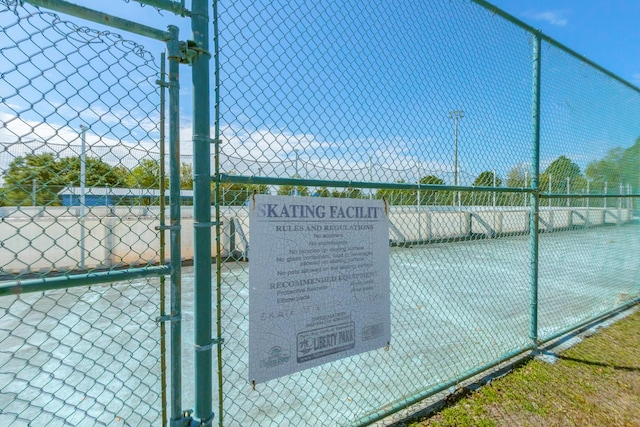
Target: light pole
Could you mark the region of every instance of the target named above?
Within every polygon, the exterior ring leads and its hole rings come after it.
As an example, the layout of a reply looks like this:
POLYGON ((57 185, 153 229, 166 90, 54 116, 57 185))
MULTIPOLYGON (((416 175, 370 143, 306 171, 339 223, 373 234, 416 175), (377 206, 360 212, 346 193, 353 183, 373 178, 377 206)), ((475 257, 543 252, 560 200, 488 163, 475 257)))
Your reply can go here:
MULTIPOLYGON (((525 171, 525 176, 524 181, 523 188, 528 188, 529 186, 529 180, 528 171, 525 171)), ((527 193, 524 193, 523 196, 523 206, 527 207, 527 193)))
MULTIPOLYGON (((369 182, 372 182, 373 180, 372 171, 373 165, 373 161, 371 155, 369 155, 368 164, 368 168, 369 182)), ((370 200, 373 199, 373 188, 370 188, 369 191, 369 198, 370 200)))
MULTIPOLYGON (((458 130, 459 120, 464 117, 464 110, 454 110, 449 112, 449 118, 454 120, 455 124, 454 150, 454 186, 458 186, 458 130)), ((457 205, 460 206, 460 194, 461 193, 457 192, 457 205)))
MULTIPOLYGON (((497 185, 496 169, 494 169, 493 172, 493 184, 494 190, 497 185)), ((493 207, 496 207, 496 192, 494 191, 492 196, 492 203, 493 207)))
POLYGON ((80 127, 81 131, 81 146, 80 169, 80 268, 85 269, 85 250, 84 246, 85 234, 85 227, 84 222, 86 201, 85 198, 86 176, 86 132, 89 128, 81 123, 80 127))
MULTIPOLYGON (((618 198, 618 208, 619 210, 622 209, 622 198, 618 198)), ((621 182, 619 185, 619 195, 622 195, 623 193, 623 185, 621 182)))
MULTIPOLYGON (((295 178, 300 178, 298 167, 299 151, 298 149, 294 149, 295 155, 295 178)), ((298 186, 295 186, 294 189, 294 195, 297 196, 299 195, 298 188, 298 186)))
MULTIPOLYGON (((549 180, 548 187, 549 195, 551 195, 552 191, 552 174, 549 174, 549 180)), ((551 197, 549 197, 548 204, 550 211, 552 204, 551 197)), ((551 213, 550 214, 551 216, 551 213)))

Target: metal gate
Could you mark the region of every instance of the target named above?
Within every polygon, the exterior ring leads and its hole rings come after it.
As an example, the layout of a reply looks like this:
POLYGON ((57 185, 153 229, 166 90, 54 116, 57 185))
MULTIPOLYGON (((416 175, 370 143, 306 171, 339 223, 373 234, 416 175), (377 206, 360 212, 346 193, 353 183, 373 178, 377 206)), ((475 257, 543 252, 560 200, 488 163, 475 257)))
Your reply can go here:
MULTIPOLYGON (((179 63, 188 63, 197 69, 199 56, 208 59, 196 42, 179 42, 177 26, 162 31, 62 1, 23 2, 4 0, 0 2, 0 75, 1 106, 0 161, 3 177, 0 211, 0 387, 3 391, 0 415, 2 425, 167 425, 185 425, 199 417, 204 424, 212 420, 210 391, 205 405, 195 406, 195 412, 182 410, 181 277, 181 202, 194 197, 180 190, 179 113, 179 63), (138 44, 109 31, 96 31, 31 5, 43 7, 166 43, 170 70, 165 71, 165 52, 158 59, 138 44), (169 92, 169 119, 165 125, 165 92, 169 92)), ((180 2, 151 1, 152 6, 184 16, 190 14, 180 2)), ((196 341, 195 354, 211 355, 210 337, 203 347, 196 341)))

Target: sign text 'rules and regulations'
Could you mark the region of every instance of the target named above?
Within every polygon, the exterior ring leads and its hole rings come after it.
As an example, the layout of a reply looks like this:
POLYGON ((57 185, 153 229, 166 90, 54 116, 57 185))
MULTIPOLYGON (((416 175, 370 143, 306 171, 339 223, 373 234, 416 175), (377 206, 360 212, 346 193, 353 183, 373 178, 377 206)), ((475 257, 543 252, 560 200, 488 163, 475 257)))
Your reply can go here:
POLYGON ((373 200, 255 195, 250 206, 249 302, 249 380, 259 383, 360 353, 387 346, 390 341, 389 236, 388 218, 383 200, 373 200))

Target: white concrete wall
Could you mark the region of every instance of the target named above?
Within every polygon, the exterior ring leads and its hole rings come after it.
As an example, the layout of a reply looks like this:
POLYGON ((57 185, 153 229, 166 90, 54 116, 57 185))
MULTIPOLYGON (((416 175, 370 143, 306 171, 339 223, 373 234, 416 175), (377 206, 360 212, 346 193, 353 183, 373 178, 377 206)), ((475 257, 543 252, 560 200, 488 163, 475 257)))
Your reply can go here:
MULTIPOLYGON (((4 218, 0 223, 0 273, 34 272, 63 271, 80 268, 81 256, 80 237, 81 223, 79 218, 71 215, 69 209, 51 208, 56 211, 38 209, 39 214, 30 217, 4 218)), ((527 233, 529 228, 529 211, 525 208, 492 207, 464 208, 460 210, 431 210, 425 207, 419 210, 415 207, 391 206, 390 211, 390 220, 401 233, 402 237, 390 232, 390 239, 398 243, 405 241, 421 241, 464 238, 472 233, 489 234, 527 233)), ((159 262, 159 231, 154 229, 159 223, 157 216, 136 217, 128 207, 121 217, 97 215, 111 213, 106 208, 93 208, 88 210, 85 220, 84 261, 86 268, 123 266, 159 262)), ((593 226, 631 221, 634 213, 631 209, 605 208, 542 208, 540 214, 540 231, 548 231, 545 223, 555 230, 585 225, 585 218, 593 226)), ((222 214, 223 231, 221 239, 224 257, 233 249, 230 223, 235 220, 235 251, 243 254, 247 249, 244 240, 250 241, 248 206, 236 207, 223 207, 222 214)), ((191 207, 185 207, 181 221, 182 228, 181 237, 182 260, 193 260, 194 231, 191 207)), ((170 255, 170 232, 165 230, 166 252, 167 260, 170 255)), ((135 213, 158 214, 157 207, 135 213)), ((215 245, 215 228, 211 228, 212 240, 215 245)), ((165 222, 169 225, 168 209, 165 222)), ((208 232, 203 227, 197 232, 208 232)))

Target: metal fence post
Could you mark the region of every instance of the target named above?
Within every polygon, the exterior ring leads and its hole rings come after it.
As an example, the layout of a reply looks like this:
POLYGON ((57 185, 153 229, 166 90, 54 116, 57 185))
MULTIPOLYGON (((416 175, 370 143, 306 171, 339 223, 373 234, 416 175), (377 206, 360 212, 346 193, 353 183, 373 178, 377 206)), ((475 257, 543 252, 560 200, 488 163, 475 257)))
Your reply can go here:
MULTIPOLYGON (((224 398, 223 389, 223 379, 222 340, 221 341, 222 329, 221 319, 222 315, 221 302, 222 297, 221 286, 222 279, 221 274, 222 263, 221 256, 221 241, 222 225, 220 215, 220 154, 219 150, 220 132, 220 68, 219 45, 218 12, 218 0, 213 0, 212 4, 213 24, 213 32, 214 50, 213 54, 214 62, 214 77, 215 81, 214 96, 214 142, 215 206, 216 240, 216 326, 218 341, 217 345, 218 393, 219 398, 218 405, 218 417, 219 425, 223 426, 223 402, 224 398)), ((261 168, 259 168, 260 176, 262 173, 261 168)))
POLYGON ((168 78, 169 94, 169 152, 170 174, 169 178, 170 200, 170 244, 171 280, 171 308, 170 312, 171 324, 171 404, 171 426, 179 426, 183 419, 181 393, 182 388, 181 379, 181 287, 181 242, 180 223, 181 219, 180 204, 180 168, 179 135, 180 131, 179 120, 180 113, 179 98, 179 74, 180 48, 178 27, 170 26, 169 30, 171 37, 167 44, 169 63, 169 74, 168 78))
POLYGON ((86 201, 85 195, 86 191, 86 132, 89 128, 81 123, 80 127, 81 131, 81 146, 80 169, 80 220, 79 218, 80 226, 80 239, 79 243, 80 253, 80 269, 83 270, 86 268, 85 263, 86 254, 85 247, 85 223, 86 201))
POLYGON ((531 172, 530 217, 530 290, 531 294, 530 299, 530 338, 535 349, 537 349, 538 341, 538 249, 539 201, 539 169, 540 147, 540 95, 541 73, 541 40, 539 31, 532 34, 533 40, 533 61, 532 96, 532 143, 531 172))
POLYGON ((210 122, 209 53, 209 25, 208 2, 204 0, 194 0, 192 4, 192 16, 191 23, 196 55, 192 64, 193 106, 194 196, 194 314, 195 376, 194 380, 195 390, 195 405, 194 418, 200 420, 200 425, 210 426, 213 418, 212 407, 212 345, 213 345, 211 321, 212 315, 212 289, 211 208, 210 122))
MULTIPOLYGON (((160 110, 159 126, 160 136, 159 140, 160 158, 159 164, 160 172, 160 178, 159 187, 160 191, 159 204, 160 211, 159 224, 159 239, 160 245, 159 254, 160 264, 165 264, 166 258, 166 251, 165 232, 166 228, 165 207, 165 179, 166 175, 165 170, 165 103, 166 89, 167 85, 165 80, 166 74, 166 53, 162 51, 160 62, 160 78, 158 81, 160 88, 160 110)), ((167 426, 167 383, 166 378, 167 374, 166 365, 166 326, 164 322, 160 320, 160 348, 161 382, 162 426, 167 426)), ((162 319, 165 315, 165 275, 159 277, 160 284, 159 295, 159 314, 162 319)))

